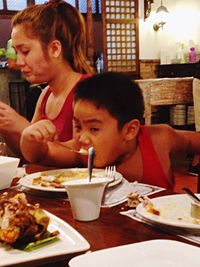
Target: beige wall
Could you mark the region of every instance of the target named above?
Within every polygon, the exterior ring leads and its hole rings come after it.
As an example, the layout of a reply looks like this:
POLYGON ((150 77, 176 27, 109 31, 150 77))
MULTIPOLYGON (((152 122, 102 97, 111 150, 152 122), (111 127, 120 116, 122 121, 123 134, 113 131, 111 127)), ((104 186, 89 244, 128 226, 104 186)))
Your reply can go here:
POLYGON ((184 43, 185 49, 187 53, 190 47, 192 43, 200 51, 200 0, 164 0, 163 5, 167 7, 169 11, 168 21, 167 22, 162 29, 159 29, 156 33, 153 29, 153 25, 156 21, 156 10, 160 5, 161 0, 154 0, 154 3, 150 6, 152 6, 152 11, 150 17, 144 21, 143 12, 143 1, 139 1, 140 14, 139 29, 140 55, 140 59, 161 59, 165 55, 169 58, 177 56, 176 55, 177 50, 180 45, 180 43, 184 43))

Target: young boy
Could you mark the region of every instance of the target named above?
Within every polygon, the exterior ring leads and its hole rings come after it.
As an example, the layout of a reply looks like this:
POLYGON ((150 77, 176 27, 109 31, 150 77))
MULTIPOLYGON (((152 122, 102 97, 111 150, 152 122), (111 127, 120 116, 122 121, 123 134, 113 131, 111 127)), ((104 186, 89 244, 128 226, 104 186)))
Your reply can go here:
MULTIPOLYGON (((175 130, 171 127, 163 124, 146 126, 141 125, 144 109, 144 105, 142 93, 138 85, 129 76, 119 73, 109 72, 93 76, 79 83, 79 85, 74 94, 73 138, 72 142, 78 147, 83 149, 87 149, 92 146, 95 148, 96 154, 94 162, 95 167, 102 168, 109 165, 116 165, 118 171, 122 173, 124 177, 131 181, 136 180, 140 182, 156 185, 169 189, 173 189, 174 183, 171 165, 171 158, 176 155, 180 154, 184 157, 188 153, 200 153, 200 134, 195 132, 175 130)), ((50 131, 46 132, 46 130, 51 128, 44 125, 52 123, 48 121, 40 121, 39 125, 35 124, 25 129, 22 135, 21 142, 21 148, 24 155, 29 161, 40 162, 40 164, 48 164, 67 167, 71 167, 77 165, 82 166, 83 161, 80 155, 73 153, 61 144, 54 142, 56 134, 54 126, 50 131)), ((70 146, 66 142, 65 146, 70 146)))

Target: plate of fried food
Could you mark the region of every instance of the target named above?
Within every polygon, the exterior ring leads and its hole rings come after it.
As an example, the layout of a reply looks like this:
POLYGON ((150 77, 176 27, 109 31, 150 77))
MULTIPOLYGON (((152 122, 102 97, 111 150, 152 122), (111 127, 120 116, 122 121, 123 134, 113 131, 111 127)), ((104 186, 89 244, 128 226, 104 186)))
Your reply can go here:
MULTIPOLYGON (((46 191, 55 192, 66 192, 65 186, 64 184, 69 181, 71 180, 80 179, 86 179, 88 176, 88 169, 86 168, 69 168, 67 169, 59 169, 40 172, 35 173, 27 175, 20 179, 19 184, 25 187, 30 189, 46 191)), ((122 181, 123 177, 120 173, 116 172, 112 182, 108 184, 108 187, 112 187, 118 184, 122 181)), ((94 168, 93 170, 92 177, 97 178, 101 178, 106 176, 105 171, 105 169, 100 169, 94 168)))
POLYGON ((9 198, 5 193, 0 196, 0 257, 1 261, 0 266, 14 266, 27 263, 25 262, 35 262, 35 264, 51 262, 51 261, 65 258, 69 254, 84 252, 88 250, 90 246, 88 242, 73 228, 68 224, 59 218, 48 212, 41 209, 38 203, 34 205, 29 204, 24 193, 19 193, 9 198))

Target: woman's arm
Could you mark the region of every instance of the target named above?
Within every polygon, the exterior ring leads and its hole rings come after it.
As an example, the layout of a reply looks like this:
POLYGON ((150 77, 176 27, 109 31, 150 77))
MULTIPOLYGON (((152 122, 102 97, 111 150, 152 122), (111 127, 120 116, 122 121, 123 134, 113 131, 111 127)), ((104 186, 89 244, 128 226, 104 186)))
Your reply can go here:
POLYGON ((28 126, 30 125, 30 122, 25 118, 19 114, 12 108, 8 105, 2 102, 0 102, 0 133, 3 137, 8 146, 16 155, 20 157, 21 156, 20 147, 20 139, 22 131, 28 126))
POLYGON ((73 146, 73 140, 66 142, 61 143, 57 141, 56 129, 54 124, 48 120, 41 120, 31 125, 24 130, 22 134, 20 143, 22 152, 24 157, 30 162, 38 163, 43 165, 67 167, 83 166, 84 158, 80 155, 71 151, 67 148, 73 146))
MULTIPOLYGON (((17 156, 21 157, 22 155, 21 151, 20 150, 20 141, 21 135, 23 130, 30 125, 30 123, 26 118, 22 116, 18 113, 11 107, 3 102, 0 101, 0 133, 8 146, 16 155, 17 156)), ((37 103, 36 108, 33 119, 33 121, 37 121, 41 119, 40 108, 42 100, 44 95, 48 89, 49 88, 45 88, 41 94, 39 98, 37 103)))

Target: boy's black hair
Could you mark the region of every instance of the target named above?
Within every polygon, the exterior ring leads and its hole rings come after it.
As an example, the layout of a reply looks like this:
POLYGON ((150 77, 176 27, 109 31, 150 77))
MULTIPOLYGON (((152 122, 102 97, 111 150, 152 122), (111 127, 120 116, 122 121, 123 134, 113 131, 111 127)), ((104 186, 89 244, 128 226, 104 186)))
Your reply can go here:
POLYGON ((103 73, 94 75, 80 82, 77 87, 74 93, 74 101, 81 100, 86 100, 93 103, 97 108, 103 108, 107 110, 109 114, 117 119, 119 129, 121 129, 124 125, 126 123, 133 119, 137 119, 141 122, 143 117, 144 111, 144 102, 142 93, 140 88, 138 84, 128 75, 116 72, 105 72, 103 73))

